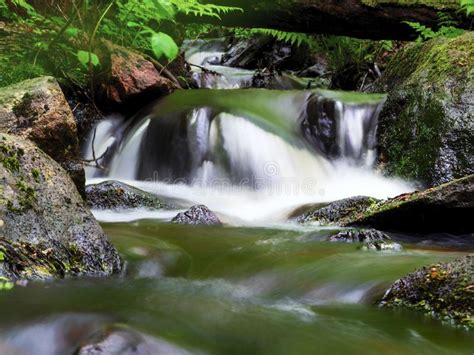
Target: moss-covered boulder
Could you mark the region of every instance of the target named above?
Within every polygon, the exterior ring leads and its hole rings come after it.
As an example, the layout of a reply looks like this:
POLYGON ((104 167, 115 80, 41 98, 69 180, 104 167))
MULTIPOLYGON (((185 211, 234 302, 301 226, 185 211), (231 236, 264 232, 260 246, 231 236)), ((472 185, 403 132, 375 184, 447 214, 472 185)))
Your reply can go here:
POLYGON ((422 268, 402 278, 394 283, 379 302, 381 306, 392 307, 406 307, 416 309, 428 314, 431 314, 445 321, 451 322, 469 328, 474 328, 474 256, 472 255, 443 264, 436 264, 422 268))
POLYGON ((404 194, 388 200, 378 200, 373 198, 360 196, 336 201, 325 206, 316 206, 298 217, 296 217, 296 221, 303 224, 308 223, 316 223, 322 225, 335 225, 347 227, 371 227, 381 230, 389 230, 405 232, 418 232, 422 233, 441 232, 456 234, 468 234, 474 232, 474 222, 472 218, 474 214, 474 175, 470 175, 427 190, 404 194))
POLYGON ((474 32, 469 32, 455 39, 442 38, 434 39, 422 44, 409 45, 392 59, 382 77, 371 90, 388 93, 388 98, 379 118, 378 138, 381 168, 388 174, 399 176, 416 181, 428 186, 434 186, 474 172, 474 32))
POLYGON ((26 279, 43 279, 69 276, 106 276, 120 271, 121 263, 119 256, 90 212, 84 205, 82 199, 68 174, 54 161, 32 143, 21 138, 1 133, 0 138, 0 276, 9 280, 26 279))
POLYGON ((126 184, 118 181, 106 181, 97 184, 87 185, 86 190, 87 202, 91 208, 100 210, 107 209, 126 209, 137 208, 160 209, 165 209, 174 208, 170 204, 161 199, 157 196, 126 184))
POLYGON ((324 206, 316 206, 298 217, 296 217, 296 221, 302 224, 309 223, 313 223, 321 225, 343 225, 347 224, 360 214, 366 212, 371 207, 381 201, 371 197, 361 196, 356 196, 354 197, 348 198, 336 201, 324 206))
POLYGON ((425 233, 434 232, 444 232, 458 234, 466 234, 474 232, 474 190, 474 174, 424 191, 401 195, 401 196, 374 204, 366 210, 352 215, 350 219, 340 221, 342 225, 370 226, 378 229, 425 233))
POLYGON ((83 192, 85 180, 83 165, 80 159, 80 150, 76 124, 73 114, 56 79, 46 76, 20 82, 0 89, 0 132, 17 135, 32 141, 42 150, 58 162, 69 173, 80 192, 83 192))

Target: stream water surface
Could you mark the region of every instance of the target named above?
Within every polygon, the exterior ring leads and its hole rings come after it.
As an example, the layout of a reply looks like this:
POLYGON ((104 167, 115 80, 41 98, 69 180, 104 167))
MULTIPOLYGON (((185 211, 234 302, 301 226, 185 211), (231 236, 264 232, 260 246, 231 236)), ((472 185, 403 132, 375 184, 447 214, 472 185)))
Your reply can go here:
POLYGON ((159 339, 161 345, 148 353, 177 354, 186 353, 215 354, 472 354, 474 347, 474 334, 441 323, 431 318, 412 311, 394 311, 376 307, 373 302, 391 282, 417 267, 434 262, 450 260, 465 253, 467 246, 452 238, 450 248, 439 247, 427 249, 422 246, 404 243, 405 251, 397 253, 364 252, 351 244, 330 243, 323 240, 331 231, 312 228, 291 228, 194 227, 164 224, 149 219, 135 222, 104 224, 104 228, 127 261, 125 276, 104 280, 79 280, 32 284, 1 293, 2 315, 0 322, 2 329, 0 346, 27 350, 18 354, 70 354, 89 339, 90 331, 114 323, 124 324, 159 339))

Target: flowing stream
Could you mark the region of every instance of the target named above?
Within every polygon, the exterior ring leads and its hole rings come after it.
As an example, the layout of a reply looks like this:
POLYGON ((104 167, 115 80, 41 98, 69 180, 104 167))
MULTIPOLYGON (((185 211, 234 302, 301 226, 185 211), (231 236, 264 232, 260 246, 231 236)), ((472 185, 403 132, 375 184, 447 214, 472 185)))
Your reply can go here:
POLYGON ((87 168, 88 183, 111 179, 123 181, 171 201, 177 206, 176 210, 144 210, 93 211, 127 263, 124 274, 107 280, 68 280, 46 284, 34 283, 0 294, 3 307, 0 322, 0 354, 75 354, 80 346, 89 343, 97 332, 117 325, 147 335, 127 338, 115 353, 140 354, 472 354, 474 342, 473 334, 412 311, 381 309, 373 304, 393 281, 418 267, 435 262, 452 260, 474 249, 465 239, 446 235, 427 236, 391 235, 405 247, 400 253, 360 251, 356 245, 325 242, 326 237, 338 230, 316 226, 301 226, 287 220, 295 210, 309 204, 325 203, 349 196, 364 195, 384 198, 413 190, 410 183, 381 176, 375 170, 377 117, 385 99, 383 95, 368 95, 305 89, 305 84, 299 79, 278 78, 279 90, 258 90, 249 88, 253 72, 216 65, 221 52, 214 47, 188 52, 188 61, 223 74, 215 75, 195 69, 195 81, 203 89, 177 92, 157 102, 130 118, 114 115, 99 123, 84 150, 84 157, 92 157, 92 143, 102 168, 87 168), (205 204, 225 222, 224 226, 185 226, 168 223, 175 213, 195 204, 205 204))
MULTIPOLYGON (((252 81, 252 71, 207 64, 222 54, 216 51, 189 53, 189 61, 207 69, 197 69, 193 76, 198 86, 207 89, 179 91, 145 109, 134 117, 126 120, 113 116, 100 123, 92 133, 84 153, 85 157, 102 156, 100 169, 89 167, 87 174, 90 183, 108 179, 119 180, 174 201, 183 209, 196 204, 204 204, 217 213, 226 224, 264 226, 285 222, 295 209, 308 204, 323 203, 357 195, 385 198, 413 190, 411 185, 400 180, 383 177, 373 170, 375 158, 377 119, 385 99, 385 95, 370 95, 322 90, 303 90, 304 86, 295 80, 293 85, 282 84, 282 76, 277 76, 277 87, 290 90, 271 90, 247 88, 252 81)), ((162 211, 116 211, 112 212, 95 212, 98 219, 106 221, 122 221, 146 217, 169 218, 173 215, 162 211)))

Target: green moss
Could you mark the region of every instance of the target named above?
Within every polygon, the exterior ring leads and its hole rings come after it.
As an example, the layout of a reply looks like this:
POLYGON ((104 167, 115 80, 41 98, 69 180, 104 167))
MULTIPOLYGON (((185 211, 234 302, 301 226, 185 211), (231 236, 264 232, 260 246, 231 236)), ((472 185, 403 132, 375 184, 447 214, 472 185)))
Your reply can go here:
POLYGON ((84 267, 82 255, 76 246, 72 245, 62 249, 54 250, 50 247, 24 242, 18 242, 10 241, 0 237, 0 249, 3 256, 3 268, 19 279, 47 279, 55 277, 64 277, 68 275, 77 275, 84 272, 84 267))
POLYGON ((9 85, 20 82, 24 80, 35 78, 41 76, 47 75, 47 71, 43 68, 38 65, 32 65, 31 63, 19 62, 12 62, 8 60, 0 60, 0 87, 8 86, 9 85))
POLYGON ((447 181, 438 178, 446 173, 442 170, 447 164, 440 158, 445 150, 454 158, 449 168, 457 171, 448 171, 446 175, 457 177, 468 174, 470 163, 468 152, 473 149, 472 134, 469 128, 469 120, 473 118, 472 113, 465 112, 474 98, 471 89, 474 78, 474 32, 452 39, 440 38, 421 44, 413 44, 408 46, 394 57, 388 66, 380 83, 379 90, 390 90, 389 95, 381 115, 379 126, 379 136, 381 159, 388 174, 400 176, 407 179, 417 181, 424 185, 434 185, 447 181))
POLYGON ((446 127, 443 126, 445 112, 439 101, 431 98, 427 99, 414 90, 408 94, 406 99, 408 103, 401 112, 397 121, 389 127, 387 127, 386 138, 392 140, 392 144, 387 144, 388 148, 384 152, 388 161, 387 170, 390 174, 425 183, 433 180, 434 169, 439 151, 442 146, 442 139, 445 133, 446 127))
POLYGON ((18 190, 18 202, 20 206, 22 211, 33 207, 33 206, 37 201, 37 195, 35 190, 30 186, 22 180, 21 180, 17 182, 16 186, 18 190))
POLYGON ((13 173, 19 171, 19 166, 20 168, 19 161, 14 157, 7 157, 1 160, 4 167, 8 170, 13 173))
POLYGON ((9 280, 8 279, 4 277, 0 277, 0 291, 8 291, 14 288, 14 283, 9 280))
POLYGON ((469 256, 444 264, 434 264, 416 271, 406 276, 401 280, 396 282, 382 300, 380 304, 390 307, 404 307, 413 309, 430 315, 434 315, 442 321, 468 328, 473 328, 473 304, 472 299, 474 291, 473 256, 469 256))
POLYGON ((40 171, 37 169, 32 169, 31 172, 31 174, 36 183, 40 183, 41 182, 40 175, 40 171))

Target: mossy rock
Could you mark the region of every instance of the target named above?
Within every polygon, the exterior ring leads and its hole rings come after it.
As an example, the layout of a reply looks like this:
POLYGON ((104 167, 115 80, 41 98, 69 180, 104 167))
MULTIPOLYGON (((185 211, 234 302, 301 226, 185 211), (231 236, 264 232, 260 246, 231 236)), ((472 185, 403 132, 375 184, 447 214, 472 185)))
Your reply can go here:
POLYGON ((366 211, 374 205, 381 201, 371 197, 361 196, 356 196, 354 197, 348 198, 333 202, 325 206, 319 205, 297 217, 296 216, 296 221, 301 224, 314 223, 321 225, 345 225, 354 219, 358 215, 366 211))
POLYGON ((386 174, 395 175, 418 182, 422 185, 433 186, 470 174, 474 173, 474 32, 469 32, 459 37, 450 39, 446 38, 434 39, 422 44, 409 45, 392 59, 381 79, 375 84, 371 91, 388 92, 388 97, 385 106, 380 115, 378 131, 379 157, 381 167, 386 174))
POLYGON ((83 202, 71 179, 61 166, 30 142, 18 137, 0 133, 0 276, 9 280, 62 278, 68 276, 106 276, 120 271, 121 265, 120 257, 105 235, 101 228, 83 202))
POLYGON ((352 215, 350 219, 343 220, 341 224, 347 226, 370 226, 378 229, 425 233, 438 232, 444 232, 456 234, 468 234, 474 232, 474 223, 472 219, 474 215, 474 174, 424 191, 406 194, 372 205, 369 209, 352 215))
POLYGON ((42 150, 59 163, 69 173, 80 192, 83 192, 85 181, 85 175, 82 163, 80 159, 80 150, 77 129, 73 114, 56 79, 49 76, 37 78, 23 81, 0 89, 0 132, 17 135, 32 141, 42 150))
POLYGON ((470 255, 451 262, 427 266, 405 276, 394 283, 379 302, 382 306, 394 308, 399 307, 405 307, 415 309, 428 314, 433 315, 442 320, 471 329, 474 329, 474 256, 470 255))
POLYGON ((129 209, 136 208, 159 209, 170 209, 174 207, 157 196, 121 182, 115 181, 106 181, 101 183, 89 185, 86 188, 86 194, 88 203, 91 208, 100 210, 107 209, 129 209))

